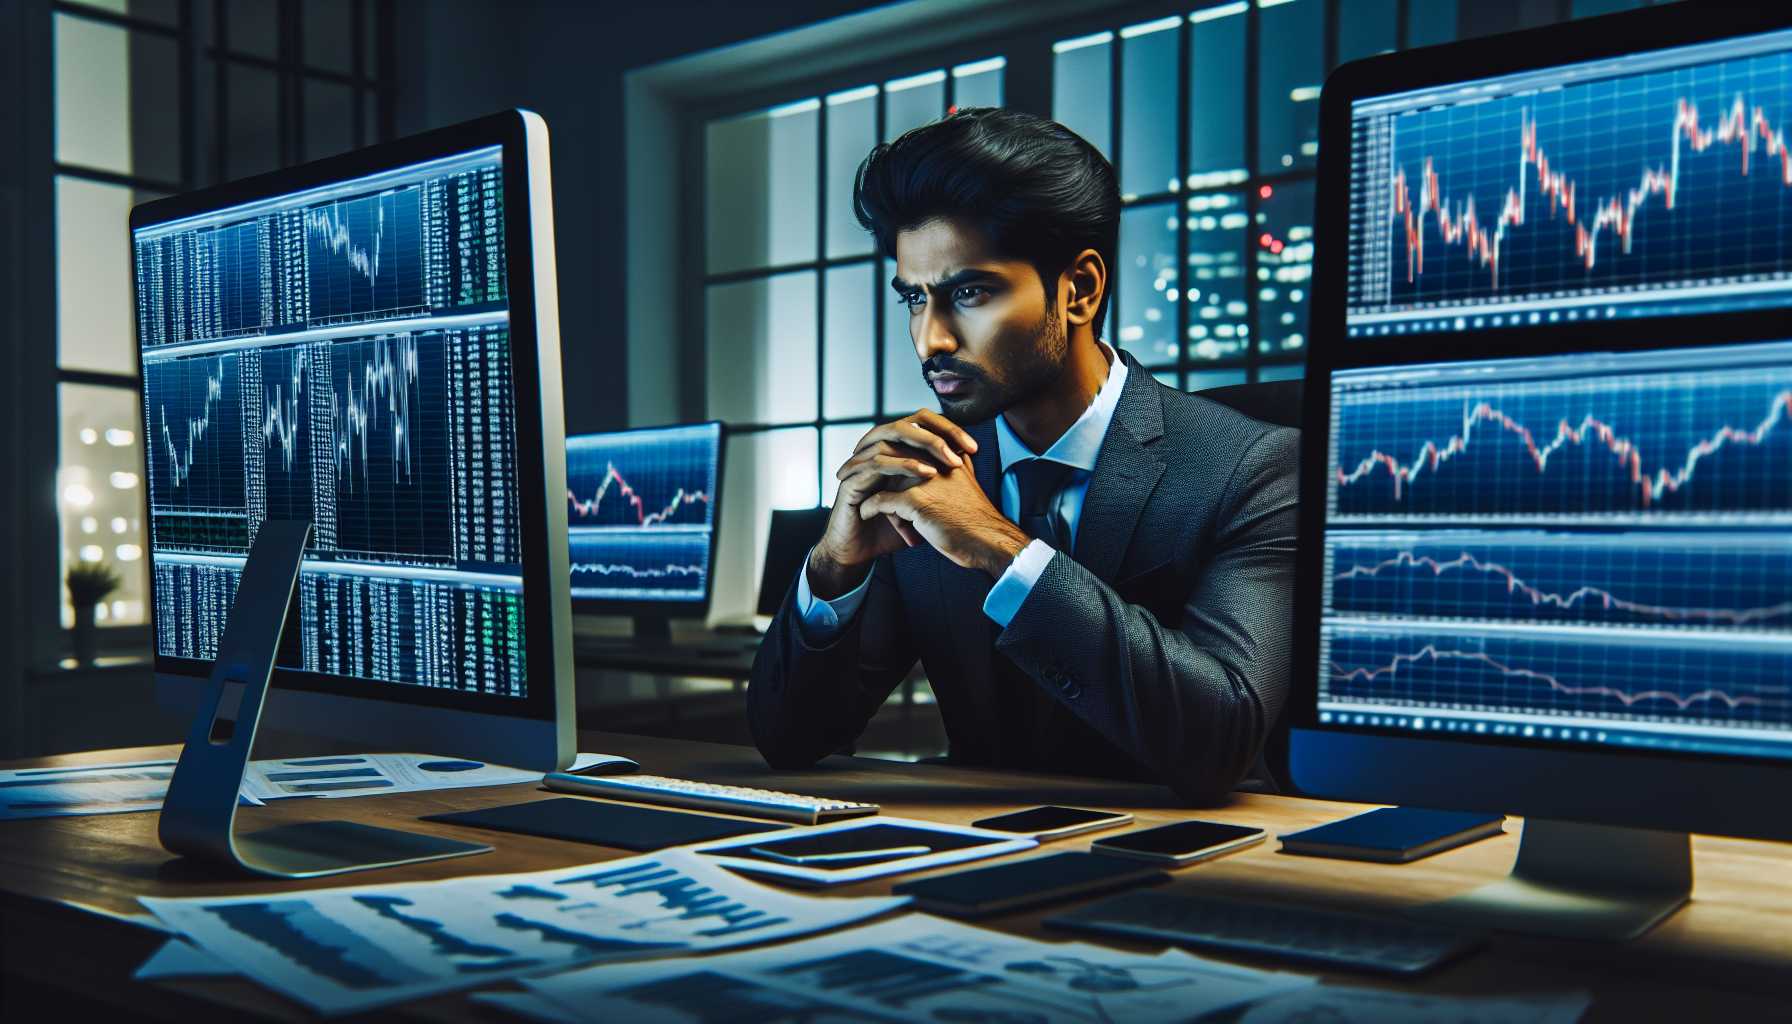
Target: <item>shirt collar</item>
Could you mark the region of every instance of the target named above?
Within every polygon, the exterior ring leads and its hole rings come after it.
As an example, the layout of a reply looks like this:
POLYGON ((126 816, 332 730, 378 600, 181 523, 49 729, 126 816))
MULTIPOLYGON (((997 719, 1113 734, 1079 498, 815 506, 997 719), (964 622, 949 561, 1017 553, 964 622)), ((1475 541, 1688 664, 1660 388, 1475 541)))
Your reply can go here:
MULTIPOLYGON (((1110 360, 1108 375, 1094 399, 1077 420, 1040 457, 1065 464, 1085 472, 1093 471, 1101 445, 1118 404, 1128 370, 1119 353, 1104 342, 1097 341, 1110 360)), ((1035 453, 1010 428, 1004 415, 995 418, 999 452, 1004 474, 1020 460, 1034 457, 1035 453)))

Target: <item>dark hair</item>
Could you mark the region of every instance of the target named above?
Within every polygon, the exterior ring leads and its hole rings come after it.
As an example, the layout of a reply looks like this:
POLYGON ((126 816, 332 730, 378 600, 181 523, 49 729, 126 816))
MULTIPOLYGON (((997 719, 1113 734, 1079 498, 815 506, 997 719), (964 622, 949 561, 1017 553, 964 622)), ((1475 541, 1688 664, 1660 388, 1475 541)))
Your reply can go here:
POLYGON ((1107 287, 1091 326, 1099 338, 1114 284, 1120 202, 1113 165, 1087 141, 1057 122, 1011 110, 983 107, 963 109, 874 147, 857 171, 854 192, 855 215, 863 227, 874 234, 885 255, 894 258, 896 235, 941 217, 957 218, 980 229, 998 254, 1031 262, 1048 290, 1080 251, 1096 249, 1107 267, 1107 287))

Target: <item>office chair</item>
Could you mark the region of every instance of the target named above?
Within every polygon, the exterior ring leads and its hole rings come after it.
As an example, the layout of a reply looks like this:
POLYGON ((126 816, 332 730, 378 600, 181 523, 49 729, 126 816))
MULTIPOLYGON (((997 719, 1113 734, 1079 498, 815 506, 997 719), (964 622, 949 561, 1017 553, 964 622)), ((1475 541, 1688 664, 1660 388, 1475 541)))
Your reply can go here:
POLYGON ((1292 380, 1233 385, 1213 388, 1196 392, 1199 396, 1213 400, 1255 419, 1276 425, 1299 428, 1303 391, 1303 380, 1292 380))

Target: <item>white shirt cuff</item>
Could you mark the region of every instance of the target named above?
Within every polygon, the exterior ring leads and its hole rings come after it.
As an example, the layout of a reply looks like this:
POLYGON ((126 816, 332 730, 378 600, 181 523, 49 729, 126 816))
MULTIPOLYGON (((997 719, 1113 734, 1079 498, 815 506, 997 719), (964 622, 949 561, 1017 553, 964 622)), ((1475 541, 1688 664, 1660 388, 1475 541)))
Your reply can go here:
POLYGON ((1006 628, 1025 600, 1055 553, 1055 549, 1040 539, 1034 539, 1019 553, 990 590, 983 605, 983 613, 999 625, 1006 628))
POLYGON ((832 600, 821 600, 814 595, 808 577, 808 561, 805 557, 804 568, 799 577, 797 592, 797 605, 800 627, 805 638, 813 644, 829 643, 856 614, 864 600, 870 580, 870 574, 854 589, 832 600))

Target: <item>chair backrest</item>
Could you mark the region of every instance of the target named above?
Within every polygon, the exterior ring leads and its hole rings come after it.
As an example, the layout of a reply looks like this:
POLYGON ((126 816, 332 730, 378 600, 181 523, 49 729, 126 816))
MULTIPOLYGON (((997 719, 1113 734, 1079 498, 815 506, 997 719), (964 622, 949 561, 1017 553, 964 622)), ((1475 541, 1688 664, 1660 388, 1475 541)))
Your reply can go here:
MULTIPOLYGON (((1261 421, 1281 426, 1299 428, 1302 408, 1303 380, 1292 380, 1235 385, 1206 389, 1196 393, 1261 421)), ((1266 738, 1263 759, 1273 778, 1267 781, 1286 792, 1288 778, 1289 716, 1285 705, 1266 738)))
POLYGON ((775 509, 772 514, 756 609, 761 616, 776 614, 797 574, 801 570, 810 550, 822 538, 832 509, 828 505, 810 509, 790 510, 775 509))
POLYGON ((1303 380, 1290 380, 1233 385, 1206 389, 1195 393, 1202 397, 1211 399, 1261 421, 1277 425, 1299 428, 1302 407, 1303 380))

